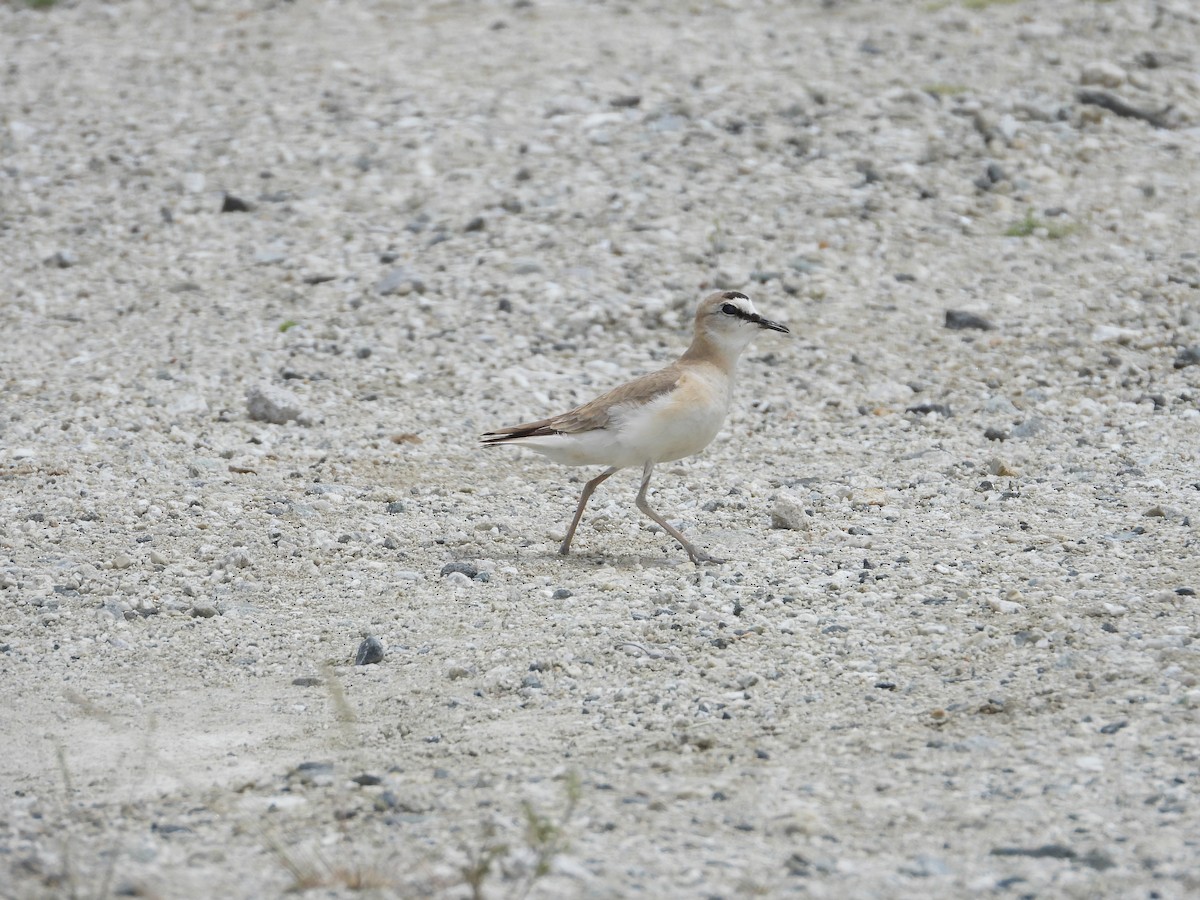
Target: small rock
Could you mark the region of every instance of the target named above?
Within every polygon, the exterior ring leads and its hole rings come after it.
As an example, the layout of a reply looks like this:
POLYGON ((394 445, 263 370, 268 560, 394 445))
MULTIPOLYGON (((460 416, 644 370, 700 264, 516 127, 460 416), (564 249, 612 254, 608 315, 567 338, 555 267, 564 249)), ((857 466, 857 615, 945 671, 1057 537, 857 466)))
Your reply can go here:
POLYGON ((770 512, 771 528, 779 529, 808 531, 810 527, 809 519, 800 503, 789 497, 779 497, 770 512))
POLYGON ((552 598, 556 600, 561 600, 569 598, 573 595, 569 589, 563 588, 558 588, 553 593, 552 598))
POLYGON ((1111 88, 1120 87, 1127 79, 1127 73, 1119 66, 1111 62, 1103 60, 1098 60, 1085 64, 1081 72, 1080 83, 1084 85, 1099 85, 1111 88))
POLYGON ((476 216, 469 221, 464 227, 464 232, 480 232, 486 230, 486 220, 481 216, 476 216))
POLYGON ((207 413, 209 409, 206 399, 198 393, 188 392, 177 397, 167 405, 167 411, 171 416, 202 415, 207 413))
POLYGON ((1032 417, 1013 428, 1011 432, 1011 437, 1017 439, 1022 439, 1030 437, 1040 433, 1044 430, 1044 426, 1039 418, 1032 417))
POLYGON ((1200 345, 1198 345, 1180 350, 1173 363, 1174 369, 1180 369, 1194 365, 1200 364, 1200 345))
POLYGON ((974 329, 979 330, 992 330, 995 326, 987 319, 977 314, 965 311, 955 310, 945 310, 945 327, 954 330, 974 329))
POLYGON ((993 427, 988 427, 984 433, 985 439, 992 441, 1005 441, 1009 436, 1007 431, 993 427))
POLYGON ((456 561, 444 565, 440 571, 440 575, 443 577, 456 573, 462 574, 469 579, 474 579, 478 572, 478 568, 474 565, 468 562, 456 561))
POLYGON ((251 205, 246 201, 232 194, 226 193, 225 192, 221 209, 221 213, 247 212, 251 211, 251 205))
POLYGON ((191 609, 191 616, 199 618, 211 618, 218 615, 218 611, 211 601, 205 600, 197 600, 193 605, 191 609))
POLYGON ((363 640, 358 647, 355 658, 355 666, 362 666, 380 663, 384 657, 384 646, 377 637, 371 636, 363 640))
POLYGON ((906 408, 906 412, 918 415, 925 415, 936 414, 944 418, 948 418, 953 416, 952 410, 947 404, 927 402, 910 406, 906 408))
POLYGON ((531 258, 522 258, 513 261, 512 266, 513 273, 518 275, 527 274, 535 274, 540 273, 544 270, 541 264, 538 260, 531 258))
POLYGON ((639 106, 642 99, 640 95, 621 95, 610 100, 610 106, 617 109, 631 109, 639 106))
POLYGON ((334 765, 328 762, 303 762, 294 768, 289 774, 289 778, 295 778, 304 783, 319 787, 327 787, 333 783, 334 765))
POLYGON ((422 279, 406 267, 398 267, 393 269, 377 282, 375 289, 378 294, 382 296, 396 295, 403 296, 413 293, 425 293, 426 286, 422 279))
POLYGON ((1050 844, 1032 848, 1010 847, 998 847, 991 850, 991 855, 1001 857, 1017 857, 1063 859, 1075 859, 1077 855, 1071 848, 1056 844, 1050 844))
POLYGON ((297 396, 290 391, 270 384, 261 384, 250 387, 247 392, 247 409, 249 417, 253 420, 282 425, 294 420, 301 425, 311 425, 315 418, 306 410, 297 396))
POLYGON ((1007 463, 998 458, 993 458, 987 462, 986 466, 988 474, 999 477, 1017 477, 1017 472, 1010 467, 1007 463))
POLYGON ((79 260, 77 256, 72 250, 66 249, 62 249, 57 251, 44 261, 45 265, 54 268, 69 268, 78 264, 79 260))

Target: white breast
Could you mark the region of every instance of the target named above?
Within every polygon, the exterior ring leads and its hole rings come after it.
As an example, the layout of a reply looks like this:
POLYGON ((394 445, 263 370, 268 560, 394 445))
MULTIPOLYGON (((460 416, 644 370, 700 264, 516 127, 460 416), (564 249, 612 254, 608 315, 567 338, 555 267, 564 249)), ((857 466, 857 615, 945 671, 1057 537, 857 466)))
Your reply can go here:
POLYGON ((729 377, 714 367, 699 367, 685 372, 674 390, 649 403, 614 416, 623 465, 642 465, 648 462, 672 461, 699 453, 713 440, 722 425, 730 405, 732 386, 729 377))

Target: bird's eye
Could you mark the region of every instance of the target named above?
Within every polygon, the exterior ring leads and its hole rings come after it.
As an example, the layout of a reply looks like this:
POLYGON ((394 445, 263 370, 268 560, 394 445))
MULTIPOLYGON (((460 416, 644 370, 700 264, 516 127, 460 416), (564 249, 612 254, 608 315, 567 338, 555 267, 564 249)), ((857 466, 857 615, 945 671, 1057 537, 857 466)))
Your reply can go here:
POLYGON ((731 303, 724 303, 721 308, 721 312, 726 315, 734 316, 738 315, 740 311, 738 307, 731 303))

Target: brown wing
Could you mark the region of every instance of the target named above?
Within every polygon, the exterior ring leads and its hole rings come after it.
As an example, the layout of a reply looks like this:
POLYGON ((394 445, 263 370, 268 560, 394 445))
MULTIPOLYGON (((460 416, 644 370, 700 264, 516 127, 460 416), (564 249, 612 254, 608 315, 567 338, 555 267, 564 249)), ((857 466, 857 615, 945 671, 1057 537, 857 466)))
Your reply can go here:
POLYGON ((613 408, 619 406, 640 406, 674 389, 681 377, 677 365, 673 364, 663 369, 640 377, 616 388, 587 403, 560 415, 534 422, 498 429, 483 435, 480 440, 486 444, 496 444, 527 437, 557 434, 573 434, 605 428, 609 425, 613 408))

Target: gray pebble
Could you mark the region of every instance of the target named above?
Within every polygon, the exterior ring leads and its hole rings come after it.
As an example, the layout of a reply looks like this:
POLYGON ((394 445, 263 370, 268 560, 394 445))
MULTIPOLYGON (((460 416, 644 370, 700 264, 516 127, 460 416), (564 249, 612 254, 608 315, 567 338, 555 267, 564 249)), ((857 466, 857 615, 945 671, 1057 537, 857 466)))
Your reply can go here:
POLYGON ((426 286, 423 280, 406 267, 398 267, 391 270, 376 283, 375 290, 381 296, 397 295, 402 296, 412 293, 425 293, 426 286))
POLYGON ((1180 350, 1175 359, 1173 365, 1175 369, 1180 369, 1194 365, 1200 364, 1200 344, 1180 350))
POLYGON ((61 249, 53 254, 44 261, 47 266, 54 268, 71 268, 79 263, 78 257, 72 250, 66 249, 61 249))
POLYGON ((288 778, 294 778, 303 783, 315 786, 329 786, 333 783, 334 768, 333 764, 328 762, 310 762, 301 763, 289 772, 288 778))
POLYGON ((282 425, 294 420, 300 425, 311 425, 314 421, 312 414, 305 408, 297 395, 290 391, 270 384, 259 384, 247 389, 247 409, 249 417, 253 420, 282 425))
POLYGON ((988 320, 977 314, 965 311, 955 310, 945 310, 945 327, 954 330, 974 329, 981 330, 992 330, 995 326, 988 320))
POLYGON ((453 573, 460 573, 468 578, 473 579, 479 574, 478 569, 475 565, 465 562, 458 561, 445 564, 440 571, 440 575, 444 577, 453 573))
POLYGON ((775 529, 799 530, 806 531, 810 529, 809 518, 802 507, 796 500, 786 497, 780 497, 770 511, 771 527, 775 529))
POLYGON ((191 609, 191 616, 201 618, 211 618, 218 615, 218 611, 211 601, 205 600, 198 600, 193 605, 191 609))
POLYGON ((355 658, 355 666, 362 666, 380 663, 384 657, 384 646, 377 637, 371 636, 363 640, 358 647, 355 658))
POLYGON ((1011 429, 1011 438, 1021 439, 1031 437, 1042 432, 1045 428, 1041 420, 1036 418, 1030 418, 1011 429))
POLYGON ((554 591, 552 597, 553 599, 558 600, 566 599, 572 596, 572 592, 568 589, 564 588, 559 588, 554 591))

